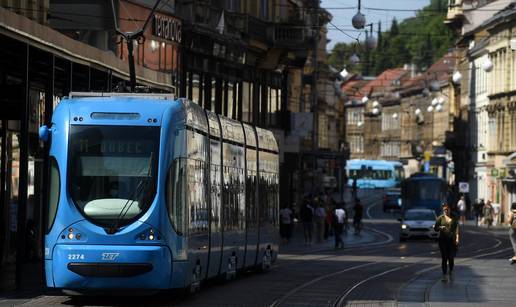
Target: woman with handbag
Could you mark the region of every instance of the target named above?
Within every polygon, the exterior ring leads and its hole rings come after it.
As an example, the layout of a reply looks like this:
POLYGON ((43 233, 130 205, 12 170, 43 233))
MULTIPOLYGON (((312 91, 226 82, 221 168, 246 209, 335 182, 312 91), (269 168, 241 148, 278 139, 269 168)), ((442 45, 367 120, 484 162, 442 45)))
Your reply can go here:
POLYGON ((456 254, 459 242, 459 227, 457 218, 451 215, 451 210, 448 204, 444 203, 442 206, 443 214, 438 217, 434 226, 435 231, 439 232, 439 247, 442 259, 442 270, 443 274, 442 281, 445 282, 453 278, 454 259, 456 254))
POLYGON ((514 256, 513 257, 509 259, 511 264, 512 264, 516 263, 516 203, 512 203, 511 207, 511 211, 509 214, 509 223, 510 227, 509 232, 510 239, 513 247, 514 252, 514 256))

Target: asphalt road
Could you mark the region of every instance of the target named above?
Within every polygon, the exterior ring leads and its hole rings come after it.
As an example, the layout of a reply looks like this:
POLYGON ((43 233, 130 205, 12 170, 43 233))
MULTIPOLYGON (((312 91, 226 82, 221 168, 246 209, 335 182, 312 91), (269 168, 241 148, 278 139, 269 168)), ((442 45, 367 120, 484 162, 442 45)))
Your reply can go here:
MULTIPOLYGON (((440 276, 440 258, 437 243, 429 240, 410 241, 399 243, 397 239, 399 223, 395 214, 383 213, 381 209, 382 191, 374 191, 361 198, 366 210, 365 228, 378 234, 376 242, 366 243, 362 246, 351 246, 342 250, 335 251, 330 249, 307 247, 307 250, 300 249, 281 254, 279 260, 268 272, 252 272, 241 274, 236 280, 229 282, 213 282, 203 285, 201 292, 194 295, 180 295, 175 292, 148 297, 75 297, 46 295, 25 303, 32 305, 110 306, 115 305, 162 306, 332 306, 359 305, 404 305, 404 303, 424 303, 428 298, 428 289, 440 276)), ((463 237, 456 262, 457 270, 466 270, 476 259, 487 258, 508 258, 510 252, 507 237, 497 237, 484 231, 466 226, 463 230, 463 237)))

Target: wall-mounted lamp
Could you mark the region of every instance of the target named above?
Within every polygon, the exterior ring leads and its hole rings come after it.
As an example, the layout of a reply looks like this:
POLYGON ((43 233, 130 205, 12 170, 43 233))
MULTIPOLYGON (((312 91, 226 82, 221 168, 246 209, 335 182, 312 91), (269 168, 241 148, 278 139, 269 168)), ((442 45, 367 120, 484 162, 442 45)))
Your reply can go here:
POLYGON ((151 51, 154 52, 159 48, 159 43, 157 41, 153 40, 151 40, 150 43, 151 51))

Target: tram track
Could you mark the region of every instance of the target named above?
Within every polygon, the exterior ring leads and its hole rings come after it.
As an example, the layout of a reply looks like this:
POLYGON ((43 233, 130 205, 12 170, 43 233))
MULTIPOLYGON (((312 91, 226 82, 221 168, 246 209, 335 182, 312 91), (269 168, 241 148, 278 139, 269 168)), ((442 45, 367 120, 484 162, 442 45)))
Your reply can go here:
MULTIPOLYGON (((347 300, 352 293, 361 286, 371 281, 386 275, 396 272, 414 267, 433 263, 437 261, 441 261, 434 258, 421 262, 414 263, 387 269, 367 278, 361 280, 355 283, 345 292, 335 300, 333 306, 336 307, 344 306, 347 300)), ((397 289, 398 290, 395 299, 396 303, 399 298, 399 294, 403 288, 405 286, 411 283, 422 275, 434 270, 440 269, 440 264, 436 264, 428 268, 423 269, 415 273, 416 276, 397 289)), ((460 264, 476 259, 508 251, 511 248, 506 248, 498 251, 480 254, 464 259, 459 259, 455 264, 460 264)), ((496 243, 488 247, 471 251, 471 253, 478 253, 483 252, 497 248, 503 243, 500 239, 493 238, 496 243)), ((424 293, 425 303, 428 303, 429 292, 430 288, 436 283, 434 281, 430 286, 426 287, 424 293)), ((419 253, 408 257, 415 257, 422 254, 427 254, 425 253, 419 253)), ((470 244, 467 247, 476 245, 474 244, 470 244)))

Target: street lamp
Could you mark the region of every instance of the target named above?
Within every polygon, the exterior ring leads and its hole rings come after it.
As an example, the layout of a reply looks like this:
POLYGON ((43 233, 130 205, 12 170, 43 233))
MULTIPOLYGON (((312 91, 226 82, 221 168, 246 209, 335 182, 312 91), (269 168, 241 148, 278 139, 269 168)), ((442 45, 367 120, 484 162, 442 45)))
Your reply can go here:
POLYGON ((459 71, 455 71, 455 72, 452 76, 452 80, 455 84, 459 85, 462 79, 462 75, 459 71))
POLYGON ((369 27, 369 33, 366 29, 366 35, 365 44, 368 49, 375 49, 377 46, 377 41, 375 37, 373 35, 373 23, 371 23, 365 26, 369 27))
POLYGON ((489 57, 483 62, 482 67, 484 71, 489 73, 490 72, 492 71, 493 67, 493 63, 490 59, 489 57))
POLYGON ((366 96, 364 96, 361 101, 363 102, 361 103, 365 103, 364 104, 368 102, 369 100, 370 99, 366 96))
POLYGON ((354 53, 350 58, 349 60, 352 65, 355 65, 359 63, 360 62, 360 58, 354 53))
POLYGON ((340 76, 345 79, 349 74, 349 72, 345 69, 347 68, 342 68, 344 69, 340 72, 340 76))
POLYGON ((358 0, 358 12, 353 16, 352 20, 352 24, 355 29, 362 29, 365 27, 366 21, 365 16, 360 12, 361 6, 361 0, 358 0))

